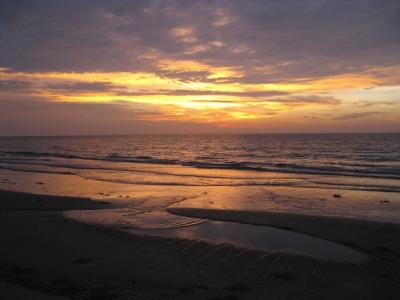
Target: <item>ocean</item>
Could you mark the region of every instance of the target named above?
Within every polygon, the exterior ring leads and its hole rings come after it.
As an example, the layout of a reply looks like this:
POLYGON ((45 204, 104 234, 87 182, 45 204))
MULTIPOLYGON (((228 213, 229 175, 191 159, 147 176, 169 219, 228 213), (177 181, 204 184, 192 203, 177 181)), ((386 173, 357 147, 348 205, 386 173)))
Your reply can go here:
MULTIPOLYGON (((272 172, 306 174, 318 174, 400 179, 400 134, 245 134, 243 135, 199 135, 99 136, 55 137, 30 137, 0 138, 0 167, 7 168, 10 164, 14 165, 60 167, 75 169, 86 169, 88 160, 93 166, 104 167, 104 162, 115 162, 172 165, 209 169, 253 170, 260 172, 272 172)), ((104 168, 114 170, 111 163, 104 168)))

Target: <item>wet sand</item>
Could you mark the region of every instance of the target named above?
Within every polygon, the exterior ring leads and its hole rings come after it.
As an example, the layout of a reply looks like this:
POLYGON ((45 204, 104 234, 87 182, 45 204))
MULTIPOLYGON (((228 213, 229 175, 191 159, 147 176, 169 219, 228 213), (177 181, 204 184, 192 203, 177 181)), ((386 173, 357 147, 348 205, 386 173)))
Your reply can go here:
POLYGON ((236 222, 207 220, 199 224, 191 226, 186 226, 177 228, 153 230, 143 229, 128 229, 125 231, 137 234, 142 234, 169 238, 173 237, 183 239, 187 239, 205 241, 217 244, 227 243, 241 248, 254 249, 272 253, 275 252, 286 253, 309 256, 323 260, 353 263, 362 263, 369 258, 362 252, 347 246, 319 238, 289 230, 276 228, 269 226, 247 224, 236 222))
MULTIPOLYGON (((112 228, 80 223, 64 216, 62 210, 105 209, 110 205, 86 199, 49 196, 0 191, 0 232, 2 239, 0 250, 0 280, 54 295, 61 295, 71 299, 348 299, 397 299, 400 291, 400 258, 397 238, 400 232, 398 225, 367 222, 350 222, 344 219, 333 218, 324 223, 323 218, 309 222, 307 216, 291 221, 285 214, 275 216, 274 226, 287 226, 295 230, 318 236, 319 231, 323 232, 324 238, 343 242, 350 236, 355 248, 365 250, 370 260, 361 264, 353 264, 324 261, 308 257, 284 253, 271 253, 203 242, 129 234, 112 228)), ((173 211, 199 216, 200 211, 173 211)), ((207 211, 214 218, 219 220, 218 213, 207 211)), ((237 219, 233 212, 228 218, 237 219)))
POLYGON ((205 218, 223 221, 230 221, 238 223, 261 225, 274 227, 302 233, 312 236, 332 241, 358 249, 374 257, 377 252, 385 252, 390 253, 400 258, 400 239, 394 238, 400 234, 400 224, 381 222, 375 222, 348 218, 344 218, 321 216, 314 216, 295 214, 292 213, 288 214, 268 212, 227 210, 215 209, 185 208, 176 208, 172 207, 167 209, 170 213, 198 218, 205 218))

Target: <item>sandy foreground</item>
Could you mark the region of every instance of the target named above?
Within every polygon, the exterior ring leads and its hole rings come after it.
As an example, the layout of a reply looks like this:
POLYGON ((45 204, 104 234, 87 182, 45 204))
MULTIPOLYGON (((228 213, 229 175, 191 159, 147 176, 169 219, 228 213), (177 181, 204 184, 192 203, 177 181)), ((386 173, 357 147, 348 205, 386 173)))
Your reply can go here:
MULTIPOLYGON (((69 210, 107 209, 112 204, 83 198, 48 196, 5 191, 0 191, 0 227, 1 233, 0 262, 0 299, 49 299, 398 299, 400 290, 400 225, 357 221, 337 218, 325 219, 273 214, 262 216, 270 219, 265 225, 283 227, 349 245, 364 252, 369 256, 369 260, 361 264, 352 264, 323 261, 308 257, 284 253, 269 253, 195 241, 135 235, 109 228, 80 223, 64 217, 62 211, 69 210)), ((187 210, 176 208, 172 213, 201 217, 206 215, 215 219, 219 219, 255 223, 261 216, 249 214, 245 217, 237 212, 228 212, 187 210)))

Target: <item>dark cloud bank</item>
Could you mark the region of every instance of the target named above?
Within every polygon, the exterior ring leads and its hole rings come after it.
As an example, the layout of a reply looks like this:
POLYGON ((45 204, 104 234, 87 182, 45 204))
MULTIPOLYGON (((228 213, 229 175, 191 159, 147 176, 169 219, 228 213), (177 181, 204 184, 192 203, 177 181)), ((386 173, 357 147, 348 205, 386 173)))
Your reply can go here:
POLYGON ((239 80, 246 82, 267 82, 339 74, 343 72, 362 72, 370 67, 400 64, 400 2, 396 0, 348 0, 246 1, 128 1, 124 0, 108 1, 54 0, 4 1, 0 3, 0 66, 22 71, 155 71, 166 76, 194 79, 198 76, 202 78, 206 74, 176 74, 159 70, 154 60, 147 55, 152 51, 164 58, 179 59, 192 59, 216 66, 230 66, 242 70, 246 75, 239 80), (179 38, 170 34, 175 28, 191 28, 191 39, 179 38), (270 70, 260 70, 266 66, 270 70), (202 52, 196 49, 203 46, 202 52))

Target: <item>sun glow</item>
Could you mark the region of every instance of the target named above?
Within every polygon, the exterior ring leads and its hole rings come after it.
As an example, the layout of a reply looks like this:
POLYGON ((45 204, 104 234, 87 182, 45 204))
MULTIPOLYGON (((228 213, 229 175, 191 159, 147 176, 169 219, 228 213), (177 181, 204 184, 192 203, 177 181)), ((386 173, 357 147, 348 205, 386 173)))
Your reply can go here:
MULTIPOLYGON (((0 69, 0 80, 4 82, 26 82, 28 87, 19 91, 20 94, 41 96, 51 102, 90 103, 121 103, 132 106, 136 105, 157 107, 158 115, 151 118, 162 119, 186 119, 212 123, 219 122, 234 121, 241 122, 261 120, 265 118, 266 113, 286 113, 296 111, 300 113, 308 113, 326 106, 336 106, 340 105, 340 100, 332 100, 336 95, 347 101, 351 101, 351 95, 360 95, 367 94, 370 101, 374 100, 376 92, 362 92, 378 85, 384 85, 383 79, 374 77, 373 72, 368 74, 345 74, 321 78, 306 78, 292 82, 249 84, 239 82, 243 74, 235 68, 209 66, 204 63, 192 60, 178 60, 162 59, 157 64, 161 72, 111 72, 35 73, 13 72, 4 68, 0 69), (194 75, 196 79, 190 78, 194 75)), ((178 31, 178 35, 184 35, 186 31, 178 31)))

